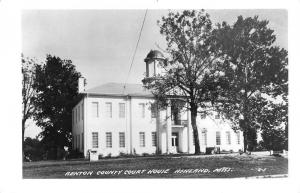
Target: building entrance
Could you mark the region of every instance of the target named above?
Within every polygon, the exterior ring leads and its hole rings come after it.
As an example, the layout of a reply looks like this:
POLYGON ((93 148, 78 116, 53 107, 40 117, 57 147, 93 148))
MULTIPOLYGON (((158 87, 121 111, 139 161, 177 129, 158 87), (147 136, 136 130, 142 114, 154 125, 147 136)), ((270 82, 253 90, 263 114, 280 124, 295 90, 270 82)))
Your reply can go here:
POLYGON ((179 137, 178 132, 172 132, 172 151, 173 153, 177 153, 178 152, 179 142, 179 137))

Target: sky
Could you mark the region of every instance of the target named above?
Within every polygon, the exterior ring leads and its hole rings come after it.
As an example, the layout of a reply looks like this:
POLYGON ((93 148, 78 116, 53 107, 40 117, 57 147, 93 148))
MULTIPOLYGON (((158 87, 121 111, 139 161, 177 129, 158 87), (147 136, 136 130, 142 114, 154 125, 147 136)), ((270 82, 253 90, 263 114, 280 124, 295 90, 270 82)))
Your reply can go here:
MULTIPOLYGON (((77 70, 87 79, 87 88, 91 88, 109 82, 115 82, 124 83, 126 80, 142 23, 146 10, 24 10, 22 13, 22 51, 25 56, 37 59, 41 61, 45 61, 46 54, 54 55, 64 59, 71 59, 77 70)), ((159 32, 159 28, 157 22, 162 16, 167 14, 168 10, 165 9, 161 10, 148 10, 143 30, 131 71, 128 78, 128 83, 140 83, 145 74, 145 66, 144 59, 151 49, 163 49, 167 46, 164 38, 159 32)), ((275 44, 288 50, 288 45, 287 36, 288 32, 287 11, 282 9, 280 10, 271 9, 267 10, 262 9, 254 10, 227 10, 206 10, 214 24, 225 21, 230 24, 234 23, 239 15, 247 17, 258 15, 260 19, 265 19, 269 20, 269 27, 274 30, 277 37, 275 44)), ((29 128, 24 135, 34 137, 38 132, 33 123, 29 123, 29 128)))

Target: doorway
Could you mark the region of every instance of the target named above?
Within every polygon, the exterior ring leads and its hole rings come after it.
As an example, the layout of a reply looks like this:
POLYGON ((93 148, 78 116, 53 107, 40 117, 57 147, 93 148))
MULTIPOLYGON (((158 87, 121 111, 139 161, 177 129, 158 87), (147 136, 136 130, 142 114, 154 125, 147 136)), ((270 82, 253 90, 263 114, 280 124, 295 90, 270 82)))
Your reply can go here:
POLYGON ((172 152, 177 153, 178 152, 179 142, 179 136, 178 132, 172 132, 172 152))

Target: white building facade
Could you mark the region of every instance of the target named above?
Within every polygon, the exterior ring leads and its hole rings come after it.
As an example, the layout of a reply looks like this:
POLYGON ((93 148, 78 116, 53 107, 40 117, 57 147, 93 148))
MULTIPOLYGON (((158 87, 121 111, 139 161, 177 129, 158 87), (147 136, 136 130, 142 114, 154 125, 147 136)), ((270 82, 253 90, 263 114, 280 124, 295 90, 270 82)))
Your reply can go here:
MULTIPOLYGON (((72 115, 72 139, 73 149, 78 149, 86 158, 91 150, 102 156, 117 156, 121 154, 131 154, 135 155, 150 154, 193 153, 195 149, 194 145, 193 134, 190 118, 190 112, 176 112, 176 115, 171 106, 159 111, 155 104, 154 96, 148 91, 144 89, 142 85, 136 84, 127 84, 125 88, 123 84, 115 83, 110 83, 91 89, 81 92, 83 97, 79 103, 73 108, 72 115)), ((243 149, 243 137, 242 132, 232 130, 228 122, 215 113, 211 115, 198 114, 197 123, 201 152, 206 152, 206 148, 218 148, 222 151, 231 151, 236 152, 243 149)), ((152 68, 153 72, 149 69, 151 64, 147 61, 146 63, 147 67, 146 74, 152 73, 156 73, 157 67, 152 68)), ((81 79, 79 82, 79 88, 83 88, 81 79)), ((145 60, 149 57, 150 52, 145 60)))

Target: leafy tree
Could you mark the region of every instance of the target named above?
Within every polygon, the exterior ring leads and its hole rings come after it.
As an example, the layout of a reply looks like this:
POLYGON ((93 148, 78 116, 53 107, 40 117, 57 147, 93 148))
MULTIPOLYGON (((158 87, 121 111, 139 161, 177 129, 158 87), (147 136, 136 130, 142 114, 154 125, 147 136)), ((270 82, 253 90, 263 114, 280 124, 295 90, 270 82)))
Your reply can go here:
POLYGON ((41 135, 42 139, 41 141, 46 151, 48 151, 48 158, 56 159, 59 151, 65 146, 71 147, 72 110, 72 109, 78 101, 77 84, 78 79, 81 75, 75 68, 71 60, 63 60, 58 57, 47 55, 45 65, 36 65, 36 80, 34 86, 37 92, 35 103, 36 108, 35 119, 37 123, 42 129, 41 135))
POLYGON ((212 24, 208 14, 205 13, 204 10, 199 11, 191 10, 183 10, 185 11, 175 13, 169 12, 168 16, 164 17, 158 23, 160 27, 160 33, 165 36, 167 43, 167 47, 166 51, 169 56, 169 60, 160 66, 164 69, 164 74, 159 74, 144 79, 143 82, 146 88, 151 89, 160 106, 164 107, 168 105, 178 104, 178 100, 188 104, 187 107, 191 113, 191 123, 193 130, 193 135, 195 143, 195 154, 200 154, 200 147, 196 120, 200 109, 207 109, 210 104, 209 102, 215 98, 215 91, 219 83, 215 80, 220 74, 217 67, 220 62, 213 51, 211 44, 211 40, 212 24), (170 97, 174 99, 171 100, 177 100, 176 103, 167 102, 170 97), (176 98, 176 96, 181 96, 176 98))
POLYGON ((35 65, 38 63, 34 60, 26 57, 25 58, 23 54, 21 55, 22 71, 22 142, 24 142, 24 135, 26 127, 26 121, 31 118, 34 112, 34 98, 36 93, 34 88, 33 87, 35 76, 35 65))
POLYGON ((39 138, 31 138, 27 137, 24 142, 24 155, 26 160, 29 161, 35 161, 42 160, 43 158, 44 152, 45 154, 43 147, 41 143, 38 139, 39 138))
POLYGON ((277 150, 288 149, 288 108, 287 103, 283 102, 278 104, 270 103, 264 107, 262 115, 260 116, 258 121, 261 123, 261 127, 262 133, 261 133, 263 141, 262 146, 268 150, 277 150))
POLYGON ((239 16, 236 22, 231 26, 225 22, 218 24, 217 29, 214 30, 213 35, 215 43, 214 45, 220 49, 219 54, 224 57, 224 62, 222 66, 225 75, 222 80, 223 84, 222 100, 219 100, 223 103, 218 107, 234 124, 235 128, 242 130, 244 134, 244 144, 245 150, 251 150, 255 147, 257 129, 261 127, 261 122, 257 122, 258 118, 263 114, 262 110, 264 106, 268 104, 269 98, 278 98, 287 99, 288 77, 288 73, 287 66, 288 62, 286 50, 273 45, 276 39, 273 29, 268 28, 268 20, 258 20, 258 16, 245 18, 239 16))

